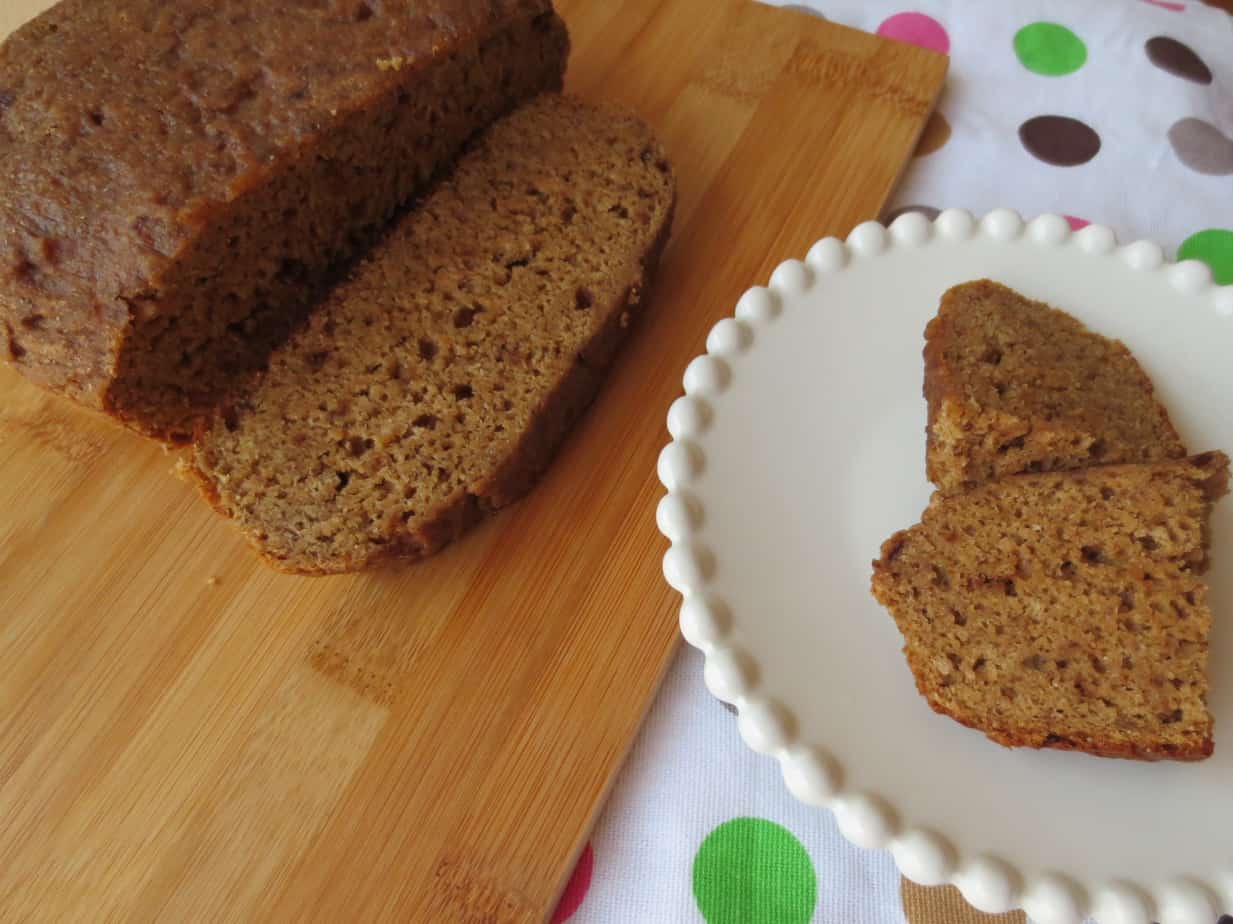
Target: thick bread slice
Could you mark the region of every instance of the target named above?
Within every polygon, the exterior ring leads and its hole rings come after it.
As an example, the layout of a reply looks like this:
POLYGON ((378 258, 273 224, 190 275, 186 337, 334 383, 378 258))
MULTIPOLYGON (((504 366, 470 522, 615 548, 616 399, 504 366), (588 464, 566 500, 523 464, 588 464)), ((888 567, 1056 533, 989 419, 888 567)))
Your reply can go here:
POLYGON ((513 501, 528 490, 599 387, 613 354, 643 303, 645 289, 668 236, 676 193, 667 157, 647 127, 633 116, 550 94, 533 101, 488 129, 448 175, 316 311, 309 325, 273 356, 267 375, 242 402, 202 433, 185 467, 217 510, 233 519, 266 560, 280 569, 306 574, 354 571, 386 558, 427 556, 458 536, 483 514, 513 501))
POLYGON ((954 286, 943 295, 939 310, 926 329, 924 393, 928 404, 927 476, 942 489, 967 486, 1021 472, 1065 470, 1100 464, 1155 461, 1187 454, 1139 363, 1122 343, 1097 335, 1072 316, 987 279, 954 286))
POLYGON ((1080 471, 1014 476, 966 491, 936 493, 919 524, 886 540, 873 570, 873 595, 889 608, 905 640, 905 653, 918 688, 933 708, 1007 746, 1053 747, 1116 757, 1193 760, 1212 753, 1212 720, 1206 709, 1208 640, 1211 618, 1205 588, 1196 575, 1205 567, 1210 507, 1228 489, 1229 459, 1214 451, 1187 459, 1094 468, 1080 471))

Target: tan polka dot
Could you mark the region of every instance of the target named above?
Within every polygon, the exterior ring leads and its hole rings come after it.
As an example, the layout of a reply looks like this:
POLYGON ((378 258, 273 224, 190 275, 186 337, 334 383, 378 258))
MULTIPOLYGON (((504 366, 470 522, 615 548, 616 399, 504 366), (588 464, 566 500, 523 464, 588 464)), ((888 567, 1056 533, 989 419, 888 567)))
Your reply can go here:
POLYGON ((935 110, 929 118, 916 147, 914 156, 926 156, 936 151, 945 145, 951 136, 952 131, 949 122, 940 111, 935 110))
POLYGON ((1179 160, 1192 170, 1209 175, 1233 175, 1233 138, 1227 137, 1214 125, 1196 117, 1188 117, 1175 122, 1168 131, 1168 139, 1179 160))
POLYGON ((911 882, 905 878, 901 878, 901 894, 904 911, 910 924, 1028 924, 1028 919, 1022 911, 1017 911, 994 915, 981 912, 971 907, 954 886, 924 887, 911 882))

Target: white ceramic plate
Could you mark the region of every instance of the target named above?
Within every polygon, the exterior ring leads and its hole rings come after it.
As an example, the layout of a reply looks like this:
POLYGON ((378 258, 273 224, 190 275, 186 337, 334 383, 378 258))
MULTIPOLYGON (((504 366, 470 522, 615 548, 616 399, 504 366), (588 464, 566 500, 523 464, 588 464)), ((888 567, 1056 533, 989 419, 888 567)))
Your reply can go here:
POLYGON ((1130 762, 1056 751, 1008 750, 932 712, 914 688, 893 620, 869 595, 871 563, 886 536, 917 521, 930 493, 924 474, 923 330, 946 287, 985 276, 1072 312, 1098 332, 1124 340, 1147 370, 1189 449, 1233 451, 1233 286, 1217 287, 1201 262, 1168 263, 1159 247, 1146 241, 1119 247, 1109 229, 1093 225, 1073 234, 1063 218, 1048 214, 1025 224, 1015 213, 999 209, 979 220, 956 209, 929 223, 921 214, 904 214, 887 229, 873 222, 858 226, 845 241, 829 238, 775 269, 768 288, 751 288, 707 338, 707 354, 692 361, 667 419, 673 439, 659 458, 659 475, 668 491, 658 510, 659 529, 673 542, 664 559, 665 577, 682 595, 682 634, 706 655, 705 678, 713 693, 738 707, 740 732, 752 749, 776 756, 794 796, 834 811, 843 834, 859 846, 890 848, 904 875, 923 884, 955 883, 974 906, 993 913, 1021 907, 1040 924, 1075 924, 1090 913, 1103 924, 1210 924, 1233 907, 1233 497, 1218 505, 1213 526, 1211 708, 1216 718, 1214 757, 1198 764, 1130 762))

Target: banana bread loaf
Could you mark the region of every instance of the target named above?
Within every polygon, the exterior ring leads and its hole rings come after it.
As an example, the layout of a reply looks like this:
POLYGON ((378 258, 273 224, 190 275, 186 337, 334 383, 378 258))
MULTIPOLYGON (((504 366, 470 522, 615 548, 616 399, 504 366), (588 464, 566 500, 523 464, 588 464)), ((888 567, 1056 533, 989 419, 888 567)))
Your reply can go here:
POLYGON ((1122 343, 1100 336, 1063 311, 1029 299, 995 282, 980 280, 955 286, 944 294, 938 312, 926 328, 924 393, 928 404, 927 475, 939 488, 956 488, 1022 472, 1062 470, 1120 462, 1144 462, 1185 456, 1184 448, 1143 369, 1122 343))
POLYGON ((387 220, 482 127, 526 97, 561 84, 569 39, 549 0, 107 0, 64 0, 14 33, 0 48, 0 353, 31 380, 108 414, 136 430, 181 443, 243 373, 260 367, 312 304, 304 297, 373 240, 387 220))
POLYGON ((1010 477, 965 491, 935 493, 919 524, 886 540, 874 565, 872 592, 891 612, 905 640, 905 653, 918 688, 933 708, 1005 745, 1073 749, 1111 757, 1194 760, 1212 753, 1212 720, 1206 708, 1208 640, 1211 618, 1205 587, 1196 575, 1205 568, 1211 507, 1228 490, 1229 460, 1222 452, 1211 452, 1187 459, 1010 477))
POLYGON ((220 512, 232 518, 268 563, 302 574, 352 571, 384 558, 426 556, 454 538, 484 513, 507 504, 526 492, 596 391, 645 294, 645 290, 669 231, 676 187, 666 157, 647 127, 631 116, 548 93, 487 129, 446 178, 396 224, 392 232, 314 312, 307 326, 274 354, 261 383, 201 434, 183 468, 220 512))

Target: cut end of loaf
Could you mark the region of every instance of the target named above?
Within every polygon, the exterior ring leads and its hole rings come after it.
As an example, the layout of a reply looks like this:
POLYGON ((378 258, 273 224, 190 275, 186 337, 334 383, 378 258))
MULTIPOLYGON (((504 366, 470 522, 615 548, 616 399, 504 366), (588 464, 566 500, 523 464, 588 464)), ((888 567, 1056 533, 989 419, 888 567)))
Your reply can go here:
POLYGON ((1068 470, 1094 465, 1181 458, 1186 452, 1145 372, 1123 344, 1094 333, 1065 312, 1029 299, 989 279, 956 285, 944 294, 938 312, 926 328, 924 393, 928 404, 927 476, 940 488, 947 489, 973 485, 1017 473, 1068 470))
POLYGON ((631 115, 548 94, 496 123, 314 314, 308 326, 273 356, 269 372, 252 393, 203 433, 194 451, 190 471, 217 509, 234 519, 267 561, 284 570, 307 574, 353 571, 386 559, 423 557, 461 534, 485 513, 509 503, 527 491, 598 388, 631 320, 644 306, 644 294, 670 228, 676 186, 665 154, 647 127, 631 115))
POLYGON ((314 300, 481 127, 537 93, 561 88, 569 48, 567 29, 546 0, 429 4, 348 4, 134 0, 64 0, 6 40, 0 61, 0 332, 9 331, 7 355, 22 374, 139 432, 173 444, 186 443, 197 425, 264 366, 272 350, 302 323, 314 300), (397 52, 399 68, 378 66, 397 52))
POLYGON ((936 493, 920 524, 887 539, 874 566, 872 592, 891 612, 905 640, 905 654, 919 689, 933 708, 1005 745, 1078 750, 1101 756, 1147 759, 1197 760, 1212 754, 1212 719, 1206 708, 1208 640, 1211 618, 1206 589, 1196 575, 1205 567, 1211 506, 1228 488, 1229 460, 1222 452, 1210 452, 1183 460, 1093 468, 1082 471, 1014 476, 967 491, 936 493))

